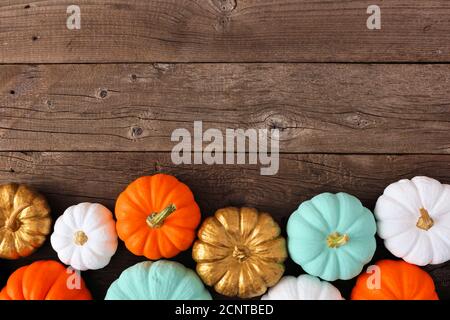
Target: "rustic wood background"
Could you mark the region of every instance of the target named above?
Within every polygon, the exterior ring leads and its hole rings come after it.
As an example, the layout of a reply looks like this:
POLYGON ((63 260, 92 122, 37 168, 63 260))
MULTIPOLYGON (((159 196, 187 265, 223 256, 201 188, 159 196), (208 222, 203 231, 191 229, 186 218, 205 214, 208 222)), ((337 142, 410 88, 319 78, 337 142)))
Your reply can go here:
MULTIPOLYGON (((359 197, 370 209, 389 182, 424 174, 450 184, 450 0, 386 0, 382 1, 338 0, 76 0, 40 1, 0 0, 0 183, 13 182, 27 183, 39 189, 49 198, 55 219, 69 206, 83 201, 100 202, 113 209, 116 197, 134 178, 159 172, 172 173, 191 187, 205 216, 226 205, 249 205, 271 212, 283 228, 290 214, 300 202, 324 191, 346 191, 359 197), (176 128, 192 128, 194 120, 203 120, 205 128, 278 128, 281 132, 280 172, 275 176, 260 176, 258 165, 172 165, 170 134, 176 128), (82 30, 70 31, 66 28, 66 7, 77 3, 81 8, 82 30), (366 29, 366 8, 371 4, 381 5, 382 30, 366 29)), ((102 270, 84 272, 83 276, 96 299, 103 299, 108 286, 126 268, 143 259, 132 255, 121 245, 111 264, 102 270)), ((48 242, 29 258, 12 261, 0 260, 0 287, 14 269, 39 259, 58 259, 48 242)), ((434 278, 441 299, 450 299, 450 263, 425 268, 434 278)), ((335 283, 347 299, 354 283, 352 279, 335 283)), ((174 258, 192 268, 196 267, 188 251, 174 258)), ((298 275, 302 270, 289 259, 286 274, 298 275)), ((380 241, 374 261, 390 256, 380 241)))

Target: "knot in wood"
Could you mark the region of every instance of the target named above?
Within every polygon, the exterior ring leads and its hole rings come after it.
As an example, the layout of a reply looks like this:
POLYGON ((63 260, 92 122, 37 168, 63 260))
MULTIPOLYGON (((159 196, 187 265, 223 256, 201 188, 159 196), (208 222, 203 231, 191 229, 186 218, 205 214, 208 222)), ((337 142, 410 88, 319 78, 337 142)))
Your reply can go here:
POLYGON ((226 13, 230 13, 236 8, 237 4, 236 0, 212 0, 213 5, 220 11, 226 13))

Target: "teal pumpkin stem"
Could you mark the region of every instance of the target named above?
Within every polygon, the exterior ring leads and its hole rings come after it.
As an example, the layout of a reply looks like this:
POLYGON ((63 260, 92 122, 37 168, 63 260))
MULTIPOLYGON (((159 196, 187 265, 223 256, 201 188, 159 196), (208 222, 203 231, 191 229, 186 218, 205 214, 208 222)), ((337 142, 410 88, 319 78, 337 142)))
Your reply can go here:
POLYGON ((167 207, 160 212, 155 212, 149 215, 146 220, 148 226, 152 228, 158 228, 162 226, 164 222, 165 219, 176 210, 176 206, 173 204, 169 204, 167 207))
POLYGON ((329 235, 328 236, 326 240, 327 242, 328 247, 333 248, 338 248, 346 244, 349 240, 349 236, 346 234, 341 234, 338 232, 334 232, 329 235))

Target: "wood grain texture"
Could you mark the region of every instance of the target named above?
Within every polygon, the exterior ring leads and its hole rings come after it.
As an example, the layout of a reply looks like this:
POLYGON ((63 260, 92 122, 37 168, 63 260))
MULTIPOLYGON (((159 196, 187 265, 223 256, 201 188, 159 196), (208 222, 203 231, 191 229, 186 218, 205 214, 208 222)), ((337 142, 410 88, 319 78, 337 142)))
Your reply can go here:
MULTIPOLYGON (((211 215, 220 207, 249 205, 270 212, 280 224, 284 233, 288 217, 299 203, 319 193, 345 191, 358 197, 372 210, 376 200, 388 183, 424 174, 450 184, 450 63, 450 11, 450 0, 389 0, 369 2, 356 0, 76 0, 81 9, 82 30, 70 31, 66 29, 66 7, 75 3, 71 0, 0 0, 0 183, 14 182, 31 184, 48 196, 55 219, 69 206, 86 201, 103 203, 113 210, 116 197, 135 178, 160 172, 173 174, 191 187, 201 208, 203 217, 211 215), (203 120, 203 129, 280 129, 280 170, 276 176, 261 176, 259 165, 173 165, 169 152, 175 144, 170 138, 174 129, 185 128, 192 132, 193 121, 203 120), (373 31, 366 29, 367 6, 378 3, 382 14, 382 30, 373 31), (421 63, 417 64, 395 64, 391 62, 421 63)), ((82 273, 96 299, 103 299, 108 287, 124 269, 144 259, 133 255, 122 244, 106 269, 82 273)), ((31 257, 14 261, 0 260, 0 289, 14 269, 40 259, 58 259, 48 242, 31 257)), ((450 267, 449 263, 424 268, 433 276, 441 299, 450 299, 450 267)), ((356 280, 334 282, 347 299, 356 280)), ((191 268, 196 267, 188 250, 174 259, 191 268)), ((378 238, 378 248, 373 261, 392 257, 378 238)), ((286 275, 302 274, 300 267, 288 259, 286 275)))
POLYGON ((226 128, 280 129, 280 151, 298 153, 417 153, 450 154, 450 65, 320 64, 106 64, 76 65, 0 65, 0 151, 170 151, 176 143, 170 140, 173 129, 186 128, 192 132, 194 120, 203 120, 203 129, 218 128, 224 132, 226 128))
POLYGON ((392 0, 378 1, 352 0, 348 1, 334 0, 178 0, 81 0, 75 1, 81 8, 81 30, 71 31, 66 28, 66 8, 75 2, 68 0, 30 1, 22 0, 0 0, 0 63, 147 62, 264 62, 389 61, 415 62, 419 61, 450 62, 450 3, 446 0, 392 0), (380 5, 382 15, 382 30, 367 30, 367 7, 372 4, 380 5))
MULTIPOLYGON (((48 197, 55 219, 69 206, 84 201, 103 203, 113 210, 116 197, 131 181, 140 176, 161 172, 173 174, 190 186, 201 208, 203 217, 212 215, 217 208, 231 205, 238 206, 249 205, 270 212, 280 224, 284 233, 288 217, 301 202, 319 193, 327 191, 334 192, 345 191, 359 197, 368 208, 372 209, 377 198, 388 184, 402 178, 410 178, 416 175, 425 175, 432 176, 444 183, 450 183, 450 155, 340 155, 318 154, 311 155, 281 154, 279 175, 273 176, 260 176, 258 166, 249 165, 221 166, 192 165, 174 166, 171 162, 169 153, 133 152, 33 152, 29 153, 17 152, 1 152, 0 157, 0 183, 13 181, 28 183, 40 190, 48 197)), ((111 264, 101 270, 82 273, 97 299, 102 299, 112 281, 116 279, 125 268, 144 259, 132 255, 121 245, 111 264)), ((2 269, 9 273, 18 267, 39 259, 58 259, 48 242, 39 251, 28 258, 14 261, 0 261, 2 269)), ((450 263, 430 267, 426 268, 433 276, 441 298, 450 298, 450 285, 448 281, 450 263)), ((196 267, 188 250, 174 259, 192 268, 196 267)), ((347 298, 355 280, 334 282, 347 298)), ((378 249, 373 261, 384 258, 392 258, 378 238, 378 249)), ((297 275, 301 272, 300 267, 288 260, 286 274, 297 275)))

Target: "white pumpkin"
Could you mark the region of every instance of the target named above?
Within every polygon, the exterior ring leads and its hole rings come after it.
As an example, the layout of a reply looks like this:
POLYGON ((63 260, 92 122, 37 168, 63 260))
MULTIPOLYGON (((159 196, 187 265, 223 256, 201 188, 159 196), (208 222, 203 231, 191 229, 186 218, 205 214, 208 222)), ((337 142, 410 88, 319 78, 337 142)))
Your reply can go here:
POLYGON ((268 293, 261 298, 263 300, 344 300, 344 299, 338 289, 331 284, 325 281, 321 281, 319 278, 307 274, 303 274, 296 278, 292 276, 285 276, 273 287, 269 289, 268 293))
POLYGON ((429 264, 439 264, 450 260, 450 185, 445 185, 434 179, 428 177, 418 176, 411 180, 405 179, 389 185, 376 203, 375 214, 378 221, 378 234, 384 241, 386 248, 393 254, 412 264, 423 266, 429 264))
POLYGON ((57 220, 54 227, 54 231, 51 237, 51 244, 53 248, 58 254, 59 259, 65 264, 77 270, 100 269, 106 266, 116 251, 118 244, 118 239, 115 227, 115 223, 111 211, 102 205, 89 203, 81 203, 77 205, 69 207, 57 220))

